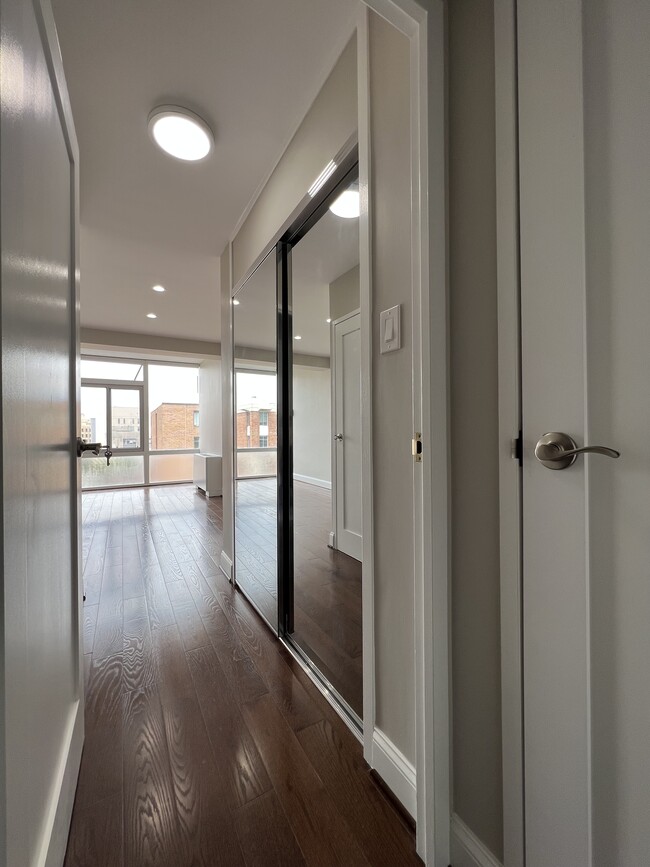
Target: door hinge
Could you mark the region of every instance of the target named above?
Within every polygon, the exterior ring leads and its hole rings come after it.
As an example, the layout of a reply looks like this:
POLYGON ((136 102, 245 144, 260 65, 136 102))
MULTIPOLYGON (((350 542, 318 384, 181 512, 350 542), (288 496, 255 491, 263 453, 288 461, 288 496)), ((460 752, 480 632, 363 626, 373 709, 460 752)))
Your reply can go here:
POLYGON ((412 455, 415 462, 422 462, 422 448, 421 433, 416 432, 412 441, 412 455))
POLYGON ((519 466, 523 466, 523 440, 522 431, 519 431, 517 438, 512 440, 511 448, 512 458, 518 461, 519 466))

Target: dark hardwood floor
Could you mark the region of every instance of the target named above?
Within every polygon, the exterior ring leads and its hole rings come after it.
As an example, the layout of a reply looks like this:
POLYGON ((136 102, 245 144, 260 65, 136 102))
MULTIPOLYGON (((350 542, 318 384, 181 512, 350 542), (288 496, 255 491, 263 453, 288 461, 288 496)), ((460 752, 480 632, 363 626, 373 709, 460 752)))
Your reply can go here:
MULTIPOLYGON (((294 485, 294 640, 361 719, 363 710, 361 586, 361 563, 341 552, 330 549, 328 545, 332 521, 331 491, 295 480, 294 485)), ((276 572, 277 568, 276 515, 276 479, 241 479, 237 484, 236 534, 235 542, 237 581, 270 624, 277 625, 276 572)))
POLYGON ((204 499, 190 485, 85 494, 83 499, 85 579, 86 738, 65 867, 206 867, 214 865, 323 865, 408 865, 421 863, 415 854, 413 834, 387 796, 373 781, 356 739, 245 600, 216 568, 221 546, 221 501, 204 499))

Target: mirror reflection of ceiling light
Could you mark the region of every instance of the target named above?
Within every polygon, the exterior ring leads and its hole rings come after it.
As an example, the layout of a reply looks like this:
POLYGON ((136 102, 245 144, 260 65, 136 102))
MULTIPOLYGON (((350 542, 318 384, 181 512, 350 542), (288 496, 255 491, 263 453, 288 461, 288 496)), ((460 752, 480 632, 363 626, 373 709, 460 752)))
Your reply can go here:
POLYGON ((329 210, 337 216, 348 219, 354 218, 358 218, 360 214, 360 195, 358 189, 348 189, 343 191, 339 197, 330 205, 329 210))
POLYGON ((157 317, 158 316, 154 313, 147 313, 146 316, 151 319, 156 319, 157 317))
POLYGON ((214 135, 204 120, 194 113, 182 107, 165 105, 155 108, 149 116, 148 125, 150 135, 155 143, 168 154, 178 159, 186 161, 199 161, 208 156, 214 147, 214 135))
POLYGON ((303 337, 299 335, 295 335, 295 340, 301 340, 302 338, 303 337))
POLYGON ((232 302, 234 306, 238 306, 240 303, 240 301, 234 298, 232 302))
POLYGON ((308 191, 309 196, 313 198, 331 176, 337 168, 337 164, 332 160, 327 165, 319 175, 310 187, 308 191))
POLYGON ((157 284, 152 287, 153 291, 160 293, 162 293, 166 291, 164 286, 157 284))
POLYGON ((327 318, 326 321, 327 324, 329 324, 333 321, 332 320, 331 318, 327 318))

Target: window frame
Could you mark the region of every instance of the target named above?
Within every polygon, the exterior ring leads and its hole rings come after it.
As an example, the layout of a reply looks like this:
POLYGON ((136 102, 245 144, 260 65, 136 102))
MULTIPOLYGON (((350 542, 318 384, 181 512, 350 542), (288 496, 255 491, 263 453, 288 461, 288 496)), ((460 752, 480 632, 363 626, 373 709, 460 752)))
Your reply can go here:
MULTIPOLYGON (((149 366, 185 367, 195 369, 198 375, 201 363, 176 360, 157 360, 145 359, 135 356, 123 357, 104 355, 98 356, 91 353, 81 352, 81 360, 96 361, 107 363, 124 363, 137 364, 142 367, 143 377, 142 381, 104 378, 81 378, 81 386, 106 388, 107 438, 112 440, 112 414, 111 389, 140 391, 140 448, 134 449, 113 448, 113 453, 116 457, 129 456, 143 456, 144 466, 144 483, 118 487, 146 487, 158 485, 173 484, 177 482, 150 482, 150 460, 151 456, 166 455, 198 454, 201 448, 167 449, 151 449, 150 444, 150 414, 148 409, 149 383, 149 366)), ((102 487, 83 487, 83 491, 102 490, 102 487)), ((84 453, 84 457, 95 457, 88 453, 84 453)), ((200 413, 200 409, 193 411, 200 413)))

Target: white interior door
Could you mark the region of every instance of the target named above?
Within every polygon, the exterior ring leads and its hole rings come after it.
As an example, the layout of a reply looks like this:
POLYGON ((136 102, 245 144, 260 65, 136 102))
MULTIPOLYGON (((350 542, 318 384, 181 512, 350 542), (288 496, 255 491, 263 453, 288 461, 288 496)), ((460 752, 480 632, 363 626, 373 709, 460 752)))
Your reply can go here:
POLYGON ((80 624, 81 590, 78 575, 78 471, 75 442, 77 430, 78 295, 77 290, 77 152, 51 11, 46 1, 2 0, 0 16, 0 77, 3 91, 0 121, 0 177, 2 196, 0 221, 2 345, 2 463, 3 541, 1 561, 2 599, 0 625, 0 652, 3 666, 0 714, 0 863, 13 867, 61 866, 64 856, 83 741, 83 702, 80 624))
POLYGON ((646 0, 517 0, 520 175, 523 464, 523 612, 525 827, 526 867, 639 867, 650 864, 650 403, 648 389, 650 365, 650 4, 646 0), (581 446, 604 445, 621 451, 618 461, 600 454, 582 455, 566 470, 547 469, 535 457, 535 444, 546 432, 566 432, 581 446))
POLYGON ((334 398, 335 416, 333 424, 335 456, 335 487, 334 494, 336 521, 336 548, 358 560, 362 560, 361 415, 361 349, 360 314, 357 313, 336 323, 334 327, 334 398))

